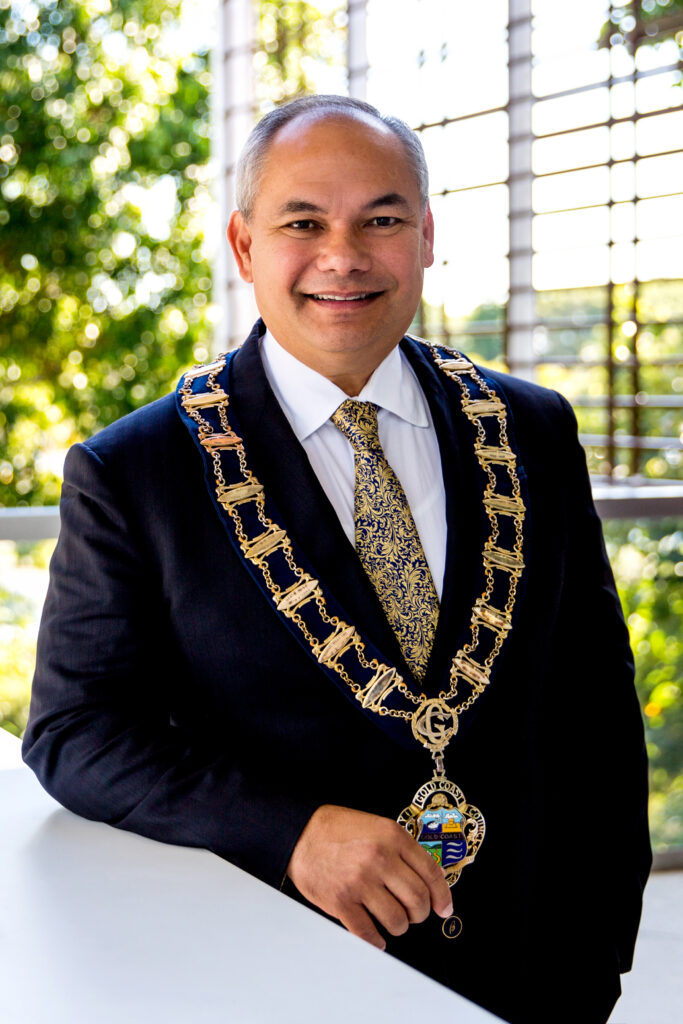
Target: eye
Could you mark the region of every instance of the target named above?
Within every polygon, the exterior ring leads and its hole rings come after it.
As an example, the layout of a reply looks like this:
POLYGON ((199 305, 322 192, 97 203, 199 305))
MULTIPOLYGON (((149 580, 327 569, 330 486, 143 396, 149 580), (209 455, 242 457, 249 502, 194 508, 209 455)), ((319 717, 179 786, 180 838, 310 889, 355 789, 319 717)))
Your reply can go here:
POLYGON ((317 226, 315 221, 308 219, 302 219, 287 223, 286 226, 296 231, 309 231, 313 229, 317 226))
POLYGON ((382 215, 374 218, 370 221, 370 225, 374 227, 386 228, 387 227, 392 227, 399 223, 399 218, 387 215, 382 215))

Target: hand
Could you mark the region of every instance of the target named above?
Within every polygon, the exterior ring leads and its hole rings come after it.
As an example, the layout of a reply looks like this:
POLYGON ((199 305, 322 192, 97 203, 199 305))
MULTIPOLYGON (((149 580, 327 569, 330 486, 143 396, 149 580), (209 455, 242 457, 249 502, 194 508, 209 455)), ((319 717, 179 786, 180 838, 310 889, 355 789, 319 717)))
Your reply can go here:
POLYGON ((339 806, 324 805, 316 810, 304 829, 290 859, 287 873, 296 887, 307 900, 337 919, 352 933, 384 950, 386 943, 376 928, 373 918, 392 935, 404 934, 410 924, 425 921, 432 908, 440 917, 448 917, 453 911, 450 891, 442 870, 427 852, 400 826, 390 819, 339 806))

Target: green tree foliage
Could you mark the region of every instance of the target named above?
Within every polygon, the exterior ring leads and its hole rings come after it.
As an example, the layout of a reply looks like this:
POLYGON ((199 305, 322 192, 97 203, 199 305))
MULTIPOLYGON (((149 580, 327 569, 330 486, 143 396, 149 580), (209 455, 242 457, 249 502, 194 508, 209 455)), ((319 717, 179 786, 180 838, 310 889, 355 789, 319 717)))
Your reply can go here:
POLYGON ((0 588, 0 676, 2 683, 0 690, 0 726, 18 737, 22 735, 27 722, 30 691, 28 683, 35 658, 35 638, 30 634, 36 613, 32 602, 18 594, 0 588))
POLYGON ((504 350, 505 308, 499 305, 491 302, 481 304, 470 314, 463 318, 455 319, 447 314, 444 306, 433 306, 423 300, 410 330, 439 344, 443 344, 465 352, 475 361, 491 367, 504 369, 504 350))
POLYGON ((337 66, 344 63, 346 37, 344 30, 347 19, 343 3, 309 3, 304 0, 291 0, 285 3, 256 0, 258 51, 255 57, 257 102, 268 105, 285 101, 296 96, 321 90, 316 87, 316 80, 322 65, 337 66))
MULTIPOLYGON (((606 359, 610 353, 613 367, 612 391, 617 403, 614 424, 616 434, 677 438, 683 430, 683 416, 680 408, 650 403, 652 397, 683 393, 680 355, 683 348, 683 289, 679 280, 653 281, 613 286, 611 296, 611 327, 608 317, 608 293, 605 287, 569 289, 539 293, 537 311, 545 326, 536 330, 534 339, 537 358, 549 361, 539 367, 538 382, 562 392, 571 401, 583 395, 597 403, 592 406, 579 405, 576 409, 580 430, 585 433, 605 434, 608 430, 607 405, 598 401, 610 391, 606 359), (619 406, 620 396, 638 395, 635 407, 619 406), (579 357, 574 365, 562 363, 562 357, 579 357)), ((683 458, 677 446, 664 443, 661 451, 644 449, 633 452, 626 448, 617 449, 615 464, 616 476, 622 477, 634 472, 648 478, 683 479, 683 458)), ((589 453, 589 467, 592 473, 603 473, 607 451, 594 446, 589 453)))
POLYGON ((683 0, 635 0, 614 7, 609 20, 603 25, 600 35, 598 45, 606 48, 617 37, 616 42, 623 43, 634 53, 642 45, 652 45, 654 40, 658 43, 674 38, 680 43, 683 29, 683 0))
POLYGON ((644 713, 651 774, 651 828, 656 845, 660 848, 683 845, 683 585, 683 532, 680 521, 659 521, 611 522, 606 531, 607 541, 628 624, 637 667, 636 684, 644 713))
POLYGON ((30 697, 30 682, 34 666, 37 625, 36 598, 44 585, 47 566, 56 542, 50 540, 38 542, 15 544, 9 541, 0 541, 0 572, 6 581, 17 578, 17 571, 21 570, 24 593, 19 593, 0 583, 0 727, 18 736, 22 735, 26 724, 30 697))
POLYGON ((59 493, 59 455, 68 445, 169 390, 183 365, 207 354, 210 325, 207 315, 211 273, 202 251, 202 213, 208 202, 208 75, 206 54, 180 59, 172 47, 178 0, 87 0, 0 0, 0 425, 0 505, 55 503, 59 493))

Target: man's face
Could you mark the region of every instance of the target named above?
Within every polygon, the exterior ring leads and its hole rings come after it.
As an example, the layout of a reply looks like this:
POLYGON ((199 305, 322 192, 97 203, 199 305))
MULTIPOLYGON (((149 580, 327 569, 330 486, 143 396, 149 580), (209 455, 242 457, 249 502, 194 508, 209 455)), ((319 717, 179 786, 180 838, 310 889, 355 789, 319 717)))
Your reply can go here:
POLYGON ((259 312, 277 340, 298 359, 330 377, 340 363, 369 374, 406 332, 420 300, 424 269, 433 262, 433 225, 430 211, 422 213, 417 182, 400 140, 381 124, 348 116, 316 118, 302 116, 285 126, 272 140, 249 223, 235 212, 228 232, 243 279, 253 283, 259 312))

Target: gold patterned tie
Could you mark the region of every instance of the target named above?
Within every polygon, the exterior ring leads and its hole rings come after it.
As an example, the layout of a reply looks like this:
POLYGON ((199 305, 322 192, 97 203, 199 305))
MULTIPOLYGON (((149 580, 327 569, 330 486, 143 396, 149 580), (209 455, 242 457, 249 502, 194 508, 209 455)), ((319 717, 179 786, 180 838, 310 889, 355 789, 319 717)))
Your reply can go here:
POLYGON ((364 569, 376 591, 386 616, 396 635, 407 663, 418 680, 423 680, 433 643, 439 611, 438 597, 404 490, 384 454, 379 438, 376 404, 349 400, 343 402, 331 417, 332 422, 348 439, 354 451, 355 479, 354 512, 356 549, 364 569))

